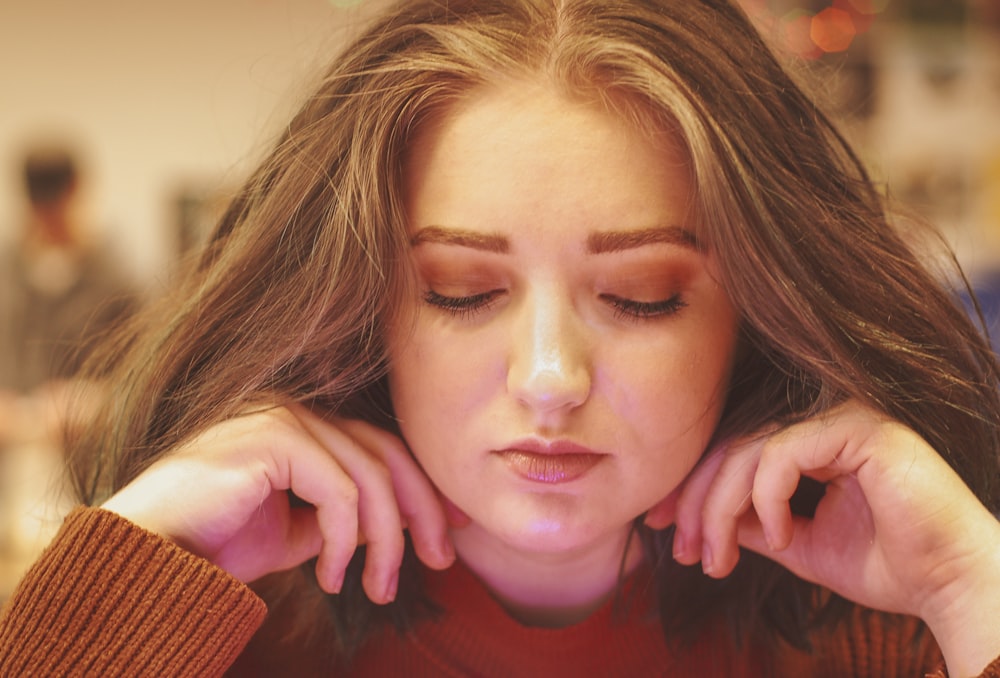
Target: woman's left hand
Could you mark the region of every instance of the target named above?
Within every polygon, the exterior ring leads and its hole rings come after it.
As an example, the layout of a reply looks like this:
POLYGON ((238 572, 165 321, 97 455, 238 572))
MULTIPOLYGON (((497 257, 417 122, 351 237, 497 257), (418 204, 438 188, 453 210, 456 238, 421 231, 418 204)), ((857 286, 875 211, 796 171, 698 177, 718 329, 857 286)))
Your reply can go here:
POLYGON ((799 576, 867 607, 919 616, 929 625, 946 657, 951 675, 975 675, 1000 653, 1000 525, 936 451, 910 429, 853 401, 805 422, 730 443, 712 451, 669 498, 650 511, 645 522, 656 529, 676 524, 674 558, 689 565, 701 560, 704 571, 713 578, 727 576, 736 565, 741 545, 775 560, 799 576), (825 484, 825 492, 812 518, 793 516, 789 502, 803 475, 825 484))

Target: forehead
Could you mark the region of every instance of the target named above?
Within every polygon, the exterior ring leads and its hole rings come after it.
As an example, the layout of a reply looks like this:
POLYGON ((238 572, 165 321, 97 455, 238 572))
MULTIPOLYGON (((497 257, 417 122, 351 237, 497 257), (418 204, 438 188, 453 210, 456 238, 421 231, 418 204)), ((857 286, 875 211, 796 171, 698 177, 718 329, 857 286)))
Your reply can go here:
POLYGON ((414 135, 404 166, 404 189, 408 214, 418 220, 441 214, 464 221, 473 213, 488 211, 514 214, 541 222, 548 218, 575 216, 591 229, 621 228, 623 224, 613 223, 617 214, 644 228, 665 220, 684 220, 693 198, 690 165, 683 143, 670 128, 636 124, 636 120, 602 104, 573 97, 542 82, 526 80, 479 88, 426 124, 414 135))
POLYGON ((549 80, 542 76, 527 76, 516 78, 507 78, 474 87, 444 106, 440 106, 418 125, 408 144, 409 156, 416 152, 426 152, 428 148, 444 140, 453 143, 465 140, 482 145, 490 141, 503 141, 503 135, 513 133, 519 138, 527 131, 546 136, 560 129, 577 130, 582 126, 589 126, 588 139, 597 143, 601 137, 636 138, 687 155, 684 144, 669 113, 655 112, 650 104, 640 103, 638 95, 591 87, 586 90, 578 90, 549 80), (492 133, 489 140, 483 134, 484 130, 492 133))

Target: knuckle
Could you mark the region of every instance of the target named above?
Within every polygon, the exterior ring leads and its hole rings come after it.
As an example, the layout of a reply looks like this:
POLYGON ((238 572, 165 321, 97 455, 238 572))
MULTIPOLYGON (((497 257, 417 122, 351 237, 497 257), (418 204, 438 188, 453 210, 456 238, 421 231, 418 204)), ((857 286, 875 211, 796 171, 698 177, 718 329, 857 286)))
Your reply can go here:
POLYGON ((384 483, 391 483, 392 477, 390 467, 382 460, 376 457, 371 459, 371 471, 378 479, 380 481, 384 483))
POLYGON ((360 490, 357 484, 349 480, 339 488, 337 493, 340 503, 344 506, 351 508, 356 509, 360 502, 360 490))
POLYGON ((770 462, 781 456, 787 434, 787 429, 769 436, 762 441, 759 455, 762 462, 770 462))
POLYGON ((751 491, 751 503, 758 511, 767 509, 766 508, 772 500, 772 499, 768 491, 765 490, 760 483, 755 483, 751 491))

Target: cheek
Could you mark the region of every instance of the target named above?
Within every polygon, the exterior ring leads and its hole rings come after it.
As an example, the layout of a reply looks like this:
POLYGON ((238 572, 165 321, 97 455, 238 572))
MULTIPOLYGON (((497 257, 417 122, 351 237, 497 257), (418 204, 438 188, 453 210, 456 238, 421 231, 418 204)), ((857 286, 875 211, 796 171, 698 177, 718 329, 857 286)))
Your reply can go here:
POLYGON ((623 413, 632 412, 649 419, 651 424, 663 426, 691 425, 704 414, 711 420, 721 411, 727 392, 732 360, 732 342, 704 338, 697 342, 686 342, 682 345, 637 346, 631 353, 632 357, 609 364, 602 379, 609 387, 617 404, 616 410, 623 413))
POLYGON ((620 444, 630 444, 643 451, 644 465, 650 468, 672 469, 671 480, 679 482, 700 459, 715 431, 725 404, 729 381, 734 342, 724 330, 716 334, 699 333, 679 343, 667 342, 641 350, 639 346, 634 347, 634 359, 620 364, 617 370, 610 370, 602 377, 608 388, 615 417, 629 425, 620 427, 616 437, 620 444), (627 441, 625 430, 635 437, 627 441))
POLYGON ((411 336, 404 340, 394 342, 390 354, 389 385, 391 398, 396 415, 402 425, 423 418, 426 414, 420 406, 440 401, 441 397, 447 392, 438 369, 433 362, 435 356, 426 352, 421 344, 417 342, 416 337, 411 336))
POLYGON ((686 361, 660 360, 662 368, 653 375, 650 370, 644 372, 637 388, 620 396, 621 401, 616 407, 619 419, 631 418, 629 430, 635 437, 629 442, 620 434, 619 443, 633 443, 631 448, 637 451, 635 474, 635 508, 642 512, 678 487, 696 466, 704 454, 715 432, 725 401, 728 370, 717 363, 707 365, 702 357, 686 361))
POLYGON ((488 364, 489 351, 483 349, 482 343, 474 348, 429 321, 418 322, 406 337, 394 339, 390 346, 390 364, 389 375, 390 395, 403 432, 415 444, 435 431, 452 430, 456 421, 466 421, 470 412, 482 403, 493 381, 489 376, 496 369, 488 364))

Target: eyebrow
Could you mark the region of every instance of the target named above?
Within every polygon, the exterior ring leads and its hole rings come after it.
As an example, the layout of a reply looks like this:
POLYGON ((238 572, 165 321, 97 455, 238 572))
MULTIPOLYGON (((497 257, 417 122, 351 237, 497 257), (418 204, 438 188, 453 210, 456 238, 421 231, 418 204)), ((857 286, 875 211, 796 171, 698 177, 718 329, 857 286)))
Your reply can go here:
MULTIPOLYGON (((586 246, 589 253, 598 254, 618 252, 655 244, 666 244, 679 246, 691 249, 699 249, 698 241, 692 232, 679 226, 667 226, 635 230, 591 233, 587 238, 586 246)), ((432 243, 466 247, 477 250, 498 253, 508 253, 510 248, 508 239, 502 235, 483 233, 462 229, 445 228, 438 226, 428 226, 417 232, 411 239, 411 246, 432 243)))
POLYGON ((637 230, 600 232, 590 234, 587 239, 587 251, 593 254, 598 254, 616 252, 637 248, 653 244, 664 244, 675 245, 691 249, 699 249, 699 245, 696 237, 692 232, 679 226, 666 226, 637 230))
POLYGON ((461 246, 479 250, 497 253, 507 253, 509 249, 509 242, 506 237, 500 235, 479 233, 474 231, 428 226, 417 232, 411 239, 411 247, 426 243, 434 243, 461 246))

